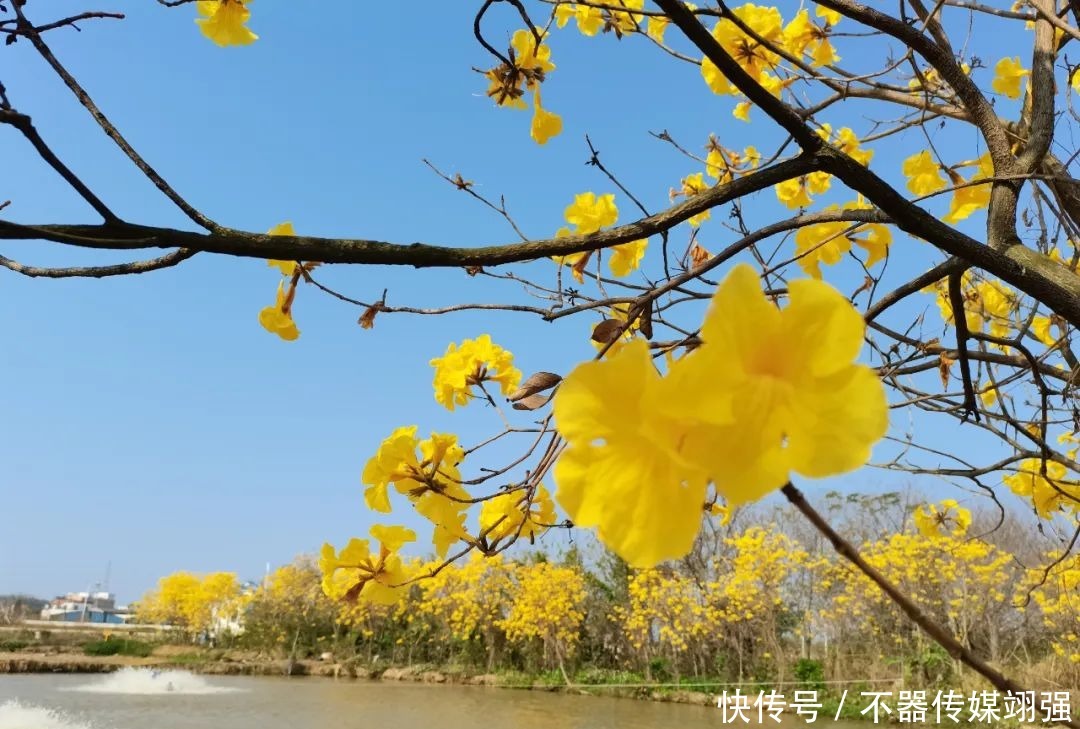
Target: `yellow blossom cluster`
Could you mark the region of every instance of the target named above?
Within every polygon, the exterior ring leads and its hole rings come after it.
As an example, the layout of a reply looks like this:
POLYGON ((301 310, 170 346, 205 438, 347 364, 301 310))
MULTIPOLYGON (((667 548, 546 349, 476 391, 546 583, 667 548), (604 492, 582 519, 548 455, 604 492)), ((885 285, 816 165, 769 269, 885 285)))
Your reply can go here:
POLYGON ((958 501, 951 499, 947 499, 938 504, 926 504, 916 509, 913 516, 915 524, 920 534, 929 538, 944 536, 960 537, 966 534, 972 519, 971 512, 967 509, 960 507, 958 501))
MULTIPOLYGON (((829 38, 830 30, 841 19, 838 13, 819 7, 815 15, 825 20, 824 24, 819 24, 812 19, 807 9, 802 9, 786 25, 779 8, 748 3, 733 9, 733 13, 739 23, 725 16, 712 28, 712 35, 726 52, 736 61, 743 70, 777 97, 797 77, 781 70, 779 50, 799 58, 808 57, 812 66, 831 65, 840 60, 829 38), (744 32, 740 24, 752 30, 752 35, 744 32)), ((708 86, 714 93, 722 95, 738 95, 738 90, 711 60, 703 57, 700 70, 708 86)), ((740 102, 734 112, 736 117, 747 121, 750 102, 740 102)))
POLYGON ((601 32, 613 32, 618 36, 639 31, 642 14, 633 12, 644 9, 644 0, 614 0, 602 8, 583 3, 561 2, 555 7, 555 19, 558 27, 563 28, 573 19, 578 29, 585 36, 594 36, 601 32))
MULTIPOLYGON (((887 226, 874 223, 862 225, 839 221, 808 225, 799 229, 795 236, 795 250, 799 267, 815 279, 822 279, 821 265, 836 265, 852 248, 852 244, 859 246, 868 254, 864 265, 868 268, 885 259, 892 241, 892 234, 887 226)), ((826 211, 839 210, 864 209, 868 207, 861 198, 840 207, 834 205, 827 207, 826 211)))
POLYGON ((1076 679, 1080 681, 1080 606, 1076 597, 1080 592, 1080 554, 1064 555, 1058 552, 1045 555, 1052 566, 1048 572, 1041 570, 1031 570, 1027 576, 1026 582, 1031 591, 1032 598, 1040 610, 1044 626, 1051 637, 1051 646, 1056 656, 1068 662, 1076 679))
POLYGON ((550 59, 550 47, 543 42, 544 32, 541 28, 516 30, 511 39, 512 54, 509 59, 510 63, 503 63, 484 72, 489 84, 486 94, 499 106, 517 109, 528 109, 524 97, 526 92, 532 92, 533 114, 530 135, 541 146, 562 131, 562 118, 542 107, 540 89, 548 74, 556 68, 550 59))
POLYGON ((514 366, 512 353, 494 343, 489 335, 485 334, 473 339, 466 339, 459 344, 451 343, 443 356, 433 359, 429 362, 435 371, 433 383, 436 401, 449 410, 468 404, 475 397, 472 387, 483 387, 484 382, 496 382, 505 396, 511 393, 520 385, 522 372, 514 366))
POLYGON ((585 617, 584 604, 586 593, 584 578, 580 570, 540 561, 518 573, 513 603, 506 617, 498 622, 510 643, 523 644, 536 640, 543 642, 545 654, 550 653, 560 662, 573 653, 579 639, 581 625, 585 617))
POLYGON ((391 509, 388 490, 391 483, 400 494, 406 495, 417 511, 433 524, 433 543, 439 556, 445 556, 450 546, 459 540, 468 537, 464 524, 469 495, 462 485, 458 466, 464 458, 464 452, 454 435, 433 433, 430 438, 420 441, 417 436, 417 425, 396 428, 364 467, 361 481, 367 485, 364 495, 366 504, 374 511, 389 513, 391 509))
POLYGON ((318 564, 323 575, 322 589, 330 599, 352 601, 361 599, 383 604, 392 604, 398 601, 411 576, 398 552, 404 544, 415 540, 415 532, 400 526, 375 525, 370 530, 370 534, 380 545, 376 555, 371 552, 368 539, 352 538, 342 550, 338 551, 330 544, 323 545, 318 564))
MULTIPOLYGON (((828 191, 831 187, 832 176, 827 173, 818 171, 777 184, 774 188, 778 200, 790 209, 808 208, 813 202, 811 195, 819 195, 828 191)), ((817 131, 817 135, 823 140, 863 165, 868 165, 873 156, 873 151, 862 148, 859 139, 853 130, 848 127, 843 127, 834 133, 831 125, 825 122, 817 131)))
MULTIPOLYGON (((575 195, 574 201, 564 211, 565 221, 574 228, 560 227, 555 234, 557 238, 573 235, 590 235, 605 227, 614 225, 618 218, 618 210, 614 200, 614 194, 609 193, 598 195, 590 191, 575 195)), ((623 277, 638 269, 647 249, 647 239, 642 239, 613 246, 610 250, 609 267, 612 274, 617 277, 623 277)), ((584 280, 584 270, 592 256, 592 251, 552 257, 557 264, 571 266, 573 276, 581 284, 584 280)))
POLYGON ((137 606, 138 618, 140 622, 155 624, 170 624, 185 629, 194 635, 210 628, 215 614, 232 613, 241 607, 244 599, 237 576, 230 572, 216 572, 200 576, 186 571, 181 571, 161 578, 156 588, 142 597, 137 606))
POLYGON ((1030 502, 1037 515, 1043 519, 1049 519, 1063 511, 1080 514, 1080 482, 1075 475, 1070 476, 1070 470, 1064 465, 1056 461, 1042 461, 1033 458, 1023 460, 1017 472, 1005 477, 1003 481, 1013 492, 1030 502))
MULTIPOLYGON (((901 590, 921 609, 951 630, 957 639, 966 642, 972 631, 983 628, 1010 608, 1009 599, 1016 577, 1014 556, 980 540, 945 538, 939 535, 900 533, 862 546, 859 551, 868 564, 901 590)), ((827 571, 819 586, 829 591, 830 600, 820 616, 830 625, 843 626, 868 640, 901 643, 908 641, 924 642, 926 638, 908 622, 905 615, 869 578, 845 563, 837 563, 827 571)))

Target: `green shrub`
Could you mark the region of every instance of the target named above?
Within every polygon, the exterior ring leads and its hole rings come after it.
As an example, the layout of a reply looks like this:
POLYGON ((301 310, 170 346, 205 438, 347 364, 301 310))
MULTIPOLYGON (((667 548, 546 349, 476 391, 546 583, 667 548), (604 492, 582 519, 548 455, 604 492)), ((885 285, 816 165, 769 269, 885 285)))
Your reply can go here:
POLYGON ((823 667, 821 661, 810 659, 801 659, 794 665, 794 673, 795 677, 802 685, 802 689, 820 691, 825 688, 823 667))
POLYGON ((0 643, 0 651, 7 652, 17 652, 27 647, 29 643, 25 641, 15 640, 2 640, 0 643))

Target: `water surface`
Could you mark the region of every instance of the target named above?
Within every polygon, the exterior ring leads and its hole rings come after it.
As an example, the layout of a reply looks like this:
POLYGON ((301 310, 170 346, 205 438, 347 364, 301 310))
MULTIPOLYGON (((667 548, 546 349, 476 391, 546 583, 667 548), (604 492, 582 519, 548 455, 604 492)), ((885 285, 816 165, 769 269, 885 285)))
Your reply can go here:
MULTIPOLYGON (((402 729, 606 729, 712 729, 724 725, 719 709, 614 698, 467 686, 354 681, 306 678, 199 677, 183 671, 152 672, 146 669, 129 669, 110 675, 0 675, 0 729, 402 729)), ((782 725, 852 729, 853 724, 829 722, 823 716, 813 725, 794 719, 782 725)))

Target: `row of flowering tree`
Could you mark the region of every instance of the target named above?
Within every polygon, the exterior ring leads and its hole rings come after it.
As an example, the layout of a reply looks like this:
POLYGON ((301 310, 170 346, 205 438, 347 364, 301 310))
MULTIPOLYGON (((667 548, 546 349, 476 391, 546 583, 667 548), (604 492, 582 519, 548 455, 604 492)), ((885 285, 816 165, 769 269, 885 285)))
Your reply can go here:
MULTIPOLYGON (((32 102, 0 92, 0 121, 22 136, 97 214, 99 222, 0 219, 0 238, 100 250, 170 249, 162 256, 126 263, 52 269, 2 257, 4 267, 30 277, 89 277, 144 274, 211 254, 269 260, 269 302, 257 315, 268 335, 298 341, 306 297, 329 294, 358 307, 360 326, 396 326, 395 316, 501 310, 553 322, 579 317, 590 321, 596 356, 565 372, 545 372, 507 351, 483 331, 462 332, 432 363, 435 400, 447 408, 495 412, 491 437, 474 444, 405 423, 356 458, 367 506, 383 520, 366 538, 323 549, 324 591, 334 600, 388 603, 469 555, 493 556, 552 527, 595 529, 600 541, 636 569, 686 557, 710 516, 780 491, 831 546, 905 617, 894 624, 870 625, 898 639, 921 634, 1004 692, 1023 688, 964 640, 972 629, 921 597, 925 577, 900 569, 889 551, 922 546, 856 547, 804 498, 795 481, 830 478, 873 466, 963 485, 1002 512, 1027 512, 1058 539, 1058 556, 1042 560, 1045 580, 1069 562, 1080 531, 1076 452, 1078 362, 1071 341, 1080 319, 1080 183, 1074 177, 1073 100, 1080 78, 1067 53, 1080 37, 1080 6, 1070 0, 1021 0, 1008 8, 962 0, 864 5, 853 0, 730 6, 726 2, 485 0, 461 6, 476 40, 474 57, 460 59, 461 73, 481 65, 478 86, 497 106, 531 115, 522 144, 555 145, 575 109, 553 109, 551 91, 566 80, 556 68, 560 39, 572 32, 596 39, 597 66, 614 66, 629 43, 646 44, 670 72, 700 77, 700 92, 732 116, 699 118, 696 140, 653 132, 686 165, 686 176, 631 191, 613 168, 633 160, 602 158, 590 142, 591 183, 567 183, 565 215, 539 237, 524 235, 503 200, 482 195, 461 173, 439 175, 510 224, 517 242, 459 247, 371 240, 360 229, 349 238, 314 238, 281 223, 267 232, 241 230, 210 217, 145 159, 49 45, 51 35, 115 13, 100 10, 54 19, 47 3, 4 2, 0 33, 51 67, 105 134, 191 223, 180 229, 122 217, 55 154, 34 125, 32 102), (463 285, 461 299, 436 310, 394 305, 376 292, 341 292, 323 282, 327 267, 346 265, 464 269, 472 278, 521 282, 527 301, 474 301, 463 285), (417 567, 401 552, 429 540, 441 563, 417 567), (732 144, 733 124, 753 123, 754 145, 732 144), (509 464, 486 459, 493 442, 519 453, 509 464), (401 511, 413 509, 426 520, 422 534, 402 525, 401 511), (970 436, 945 446, 935 437, 947 424, 970 436)), ((249 0, 158 0, 162 13, 194 10, 199 31, 220 47, 272 44, 249 0)), ((508 618, 507 633, 545 641, 545 653, 565 661, 560 629, 538 634, 508 618)), ((1006 567, 988 552, 981 564, 998 586, 1006 567)), ((709 601, 722 601, 727 585, 709 584, 709 601)), ((783 566, 801 554, 780 545, 783 566)), ((513 588, 525 597, 538 588, 521 581, 513 588)), ((555 592, 572 604, 573 586, 555 592)))
MULTIPOLYGON (((900 675, 913 687, 968 683, 972 674, 931 645, 874 583, 822 545, 784 533, 794 514, 782 511, 736 518, 738 526, 716 519, 712 536, 700 539, 691 558, 658 567, 630 569, 610 553, 574 550, 556 561, 541 551, 514 558, 474 555, 379 601, 333 602, 322 593, 319 566, 304 558, 278 569, 244 599, 238 644, 270 654, 317 655, 330 650, 336 659, 368 668, 396 664, 454 666, 477 672, 557 670, 568 683, 632 676, 641 682, 796 680, 799 661, 817 661, 825 681, 891 680, 900 675)), ((1074 685, 1080 678, 1080 606, 1072 598, 1080 572, 1076 557, 1059 562, 1049 573, 1021 567, 1017 555, 1039 554, 1047 543, 1020 530, 1009 540, 990 540, 969 534, 971 513, 953 501, 916 509, 903 529, 860 544, 868 563, 907 593, 915 604, 945 627, 955 639, 986 660, 1037 677, 1040 686, 1074 685)), ((192 575, 180 573, 162 579, 161 587, 143 600, 148 613, 192 575)), ((412 569, 433 569, 439 562, 413 564, 412 569)), ((865 509, 846 509, 849 516, 866 517, 865 509)), ((234 597, 219 596, 220 604, 234 604, 234 597)))

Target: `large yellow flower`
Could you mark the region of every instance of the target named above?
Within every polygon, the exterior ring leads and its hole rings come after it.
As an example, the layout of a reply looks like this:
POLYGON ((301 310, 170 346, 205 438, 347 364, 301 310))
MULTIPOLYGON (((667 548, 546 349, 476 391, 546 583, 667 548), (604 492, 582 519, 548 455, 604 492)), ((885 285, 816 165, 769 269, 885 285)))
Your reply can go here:
POLYGON ((251 0, 199 0, 196 4, 196 8, 201 17, 195 20, 204 35, 219 46, 247 45, 257 40, 258 36, 245 26, 250 17, 250 10, 245 6, 251 0))
POLYGON ((790 283, 790 305, 781 311, 768 301, 751 266, 737 265, 717 291, 700 333, 704 344, 672 364, 666 378, 657 373, 644 340, 633 340, 608 360, 580 365, 567 376, 554 397, 555 425, 570 445, 555 466, 556 498, 577 525, 598 527, 599 539, 634 566, 642 567, 685 555, 694 541, 705 505, 706 484, 710 479, 731 506, 754 500, 783 485, 793 471, 807 477, 822 477, 851 471, 867 462, 871 447, 887 431, 888 411, 882 383, 869 367, 853 363, 861 348, 864 326, 861 316, 840 293, 820 281, 800 280, 790 283))
POLYGON ((338 553, 330 543, 323 545, 319 561, 319 568, 323 575, 322 586, 325 595, 336 600, 350 600, 361 599, 383 604, 392 604, 398 601, 404 592, 404 583, 411 578, 397 551, 406 543, 414 541, 416 536, 412 530, 399 526, 374 525, 369 534, 381 544, 377 556, 371 554, 368 540, 354 538, 338 553))
POLYGON ((656 412, 655 401, 661 398, 661 377, 653 366, 646 341, 638 339, 627 344, 610 359, 578 365, 562 382, 554 398, 553 411, 558 430, 569 444, 554 468, 557 501, 577 526, 596 527, 602 542, 635 567, 647 567, 664 560, 684 556, 691 547, 701 523, 706 493, 706 474, 679 457, 678 448, 687 428, 656 412))
POLYGON ((841 293, 821 281, 803 279, 789 283, 790 304, 781 311, 764 296, 756 274, 748 264, 734 268, 716 293, 700 333, 704 344, 674 364, 665 382, 670 385, 661 405, 674 417, 716 427, 714 432, 698 431, 716 440, 686 439, 685 454, 707 470, 730 505, 753 500, 784 484, 792 471, 807 477, 831 476, 856 469, 867 462, 872 445, 884 435, 888 426, 887 405, 882 383, 870 367, 854 363, 863 343, 864 320, 841 293))

